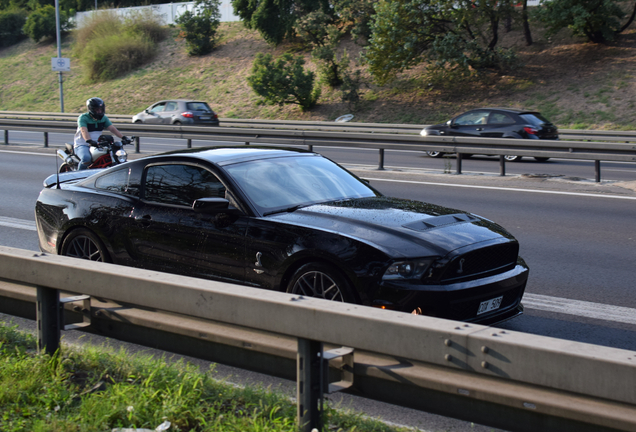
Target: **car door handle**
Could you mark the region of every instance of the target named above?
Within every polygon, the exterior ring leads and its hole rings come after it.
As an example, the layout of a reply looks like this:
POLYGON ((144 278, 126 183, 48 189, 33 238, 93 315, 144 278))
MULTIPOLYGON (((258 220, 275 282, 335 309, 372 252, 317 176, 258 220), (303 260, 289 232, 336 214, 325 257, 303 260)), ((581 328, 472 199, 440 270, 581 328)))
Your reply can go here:
POLYGON ((483 128, 479 127, 480 128, 476 128, 477 131, 483 131, 483 128))
POLYGON ((141 216, 135 216, 135 221, 144 227, 149 226, 152 220, 152 216, 148 214, 141 216))

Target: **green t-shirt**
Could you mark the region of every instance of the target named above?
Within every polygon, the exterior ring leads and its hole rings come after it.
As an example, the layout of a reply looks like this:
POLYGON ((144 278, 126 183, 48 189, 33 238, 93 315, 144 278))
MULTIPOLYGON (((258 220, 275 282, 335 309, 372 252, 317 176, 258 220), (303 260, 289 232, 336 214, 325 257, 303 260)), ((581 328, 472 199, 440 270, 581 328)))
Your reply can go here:
POLYGON ((74 139, 75 146, 84 145, 88 145, 81 134, 81 127, 86 127, 92 139, 96 141, 105 129, 112 125, 112 123, 105 114, 100 120, 97 120, 90 115, 90 113, 83 113, 78 118, 78 127, 74 139))

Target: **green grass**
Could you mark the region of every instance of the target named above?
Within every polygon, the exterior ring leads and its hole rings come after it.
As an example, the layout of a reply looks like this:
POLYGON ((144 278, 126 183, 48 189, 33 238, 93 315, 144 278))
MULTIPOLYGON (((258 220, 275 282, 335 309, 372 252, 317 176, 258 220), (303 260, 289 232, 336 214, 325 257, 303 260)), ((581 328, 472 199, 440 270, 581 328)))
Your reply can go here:
MULTIPOLYGON (((54 356, 37 353, 35 338, 6 323, 0 323, 0 429, 4 432, 93 432, 109 431, 115 428, 145 428, 153 430, 167 420, 171 425, 169 431, 260 432, 297 431, 296 407, 289 399, 277 393, 257 388, 238 388, 214 379, 214 370, 202 371, 190 364, 164 357, 160 358, 143 355, 132 355, 124 350, 115 350, 105 347, 71 347, 63 344, 61 350, 54 356)), ((357 415, 328 408, 325 412, 325 421, 329 431, 350 431, 397 432, 401 430, 357 415)))

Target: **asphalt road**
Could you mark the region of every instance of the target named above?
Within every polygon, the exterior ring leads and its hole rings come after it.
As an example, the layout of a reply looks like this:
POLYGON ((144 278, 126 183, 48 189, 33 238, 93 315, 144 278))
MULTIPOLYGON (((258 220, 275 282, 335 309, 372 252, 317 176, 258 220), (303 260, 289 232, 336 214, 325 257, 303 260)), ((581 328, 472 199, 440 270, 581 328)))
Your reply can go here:
MULTIPOLYGON (((587 180, 593 177, 592 164, 572 161, 527 162, 507 164, 508 177, 498 177, 498 163, 491 158, 479 158, 464 163, 464 175, 443 174, 447 161, 433 160, 408 151, 387 155, 384 172, 377 170, 377 152, 330 149, 314 149, 345 165, 387 195, 426 201, 473 212, 499 223, 519 239, 522 254, 532 269, 524 301, 527 313, 499 326, 507 329, 636 351, 636 298, 633 294, 636 230, 635 214, 636 208, 636 164, 604 164, 604 181, 600 184, 587 180)), ((54 147, 60 145, 51 140, 49 150, 39 144, 0 147, 0 245, 38 251, 33 210, 43 179, 55 171, 54 147)), ((345 399, 359 410, 397 423, 418 426, 424 430, 483 431, 492 429, 399 408, 345 399)), ((155 151, 165 150, 176 144, 160 143, 155 151)))

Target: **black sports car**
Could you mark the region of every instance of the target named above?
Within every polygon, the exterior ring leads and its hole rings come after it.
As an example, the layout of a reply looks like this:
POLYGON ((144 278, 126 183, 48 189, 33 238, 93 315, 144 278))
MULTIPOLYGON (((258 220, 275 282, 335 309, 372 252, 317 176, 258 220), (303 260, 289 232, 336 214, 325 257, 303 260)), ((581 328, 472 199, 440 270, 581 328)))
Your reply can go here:
MULTIPOLYGON (((442 124, 428 126, 421 131, 420 136, 469 136, 499 138, 536 139, 558 139, 558 128, 539 113, 535 111, 519 110, 504 108, 479 108, 464 113, 442 124)), ((523 157, 514 155, 509 155, 504 158, 509 161, 519 161, 523 157)), ((432 151, 426 153, 432 157, 442 157, 445 153, 432 151)), ((545 161, 549 159, 544 157, 534 157, 539 161, 545 161)))
POLYGON ((35 208, 40 247, 44 252, 244 284, 251 286, 469 322, 494 323, 513 317, 523 312, 521 300, 530 270, 518 255, 519 245, 516 239, 499 225, 473 214, 422 202, 385 197, 366 182, 318 154, 298 150, 244 146, 182 150, 139 159, 97 172, 89 170, 49 176, 35 208))

